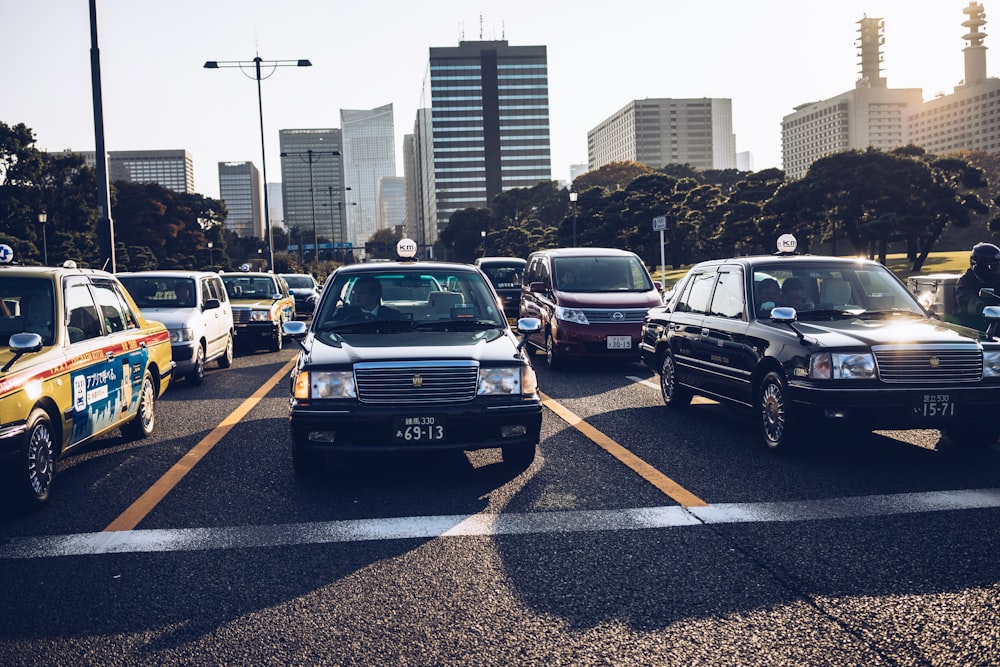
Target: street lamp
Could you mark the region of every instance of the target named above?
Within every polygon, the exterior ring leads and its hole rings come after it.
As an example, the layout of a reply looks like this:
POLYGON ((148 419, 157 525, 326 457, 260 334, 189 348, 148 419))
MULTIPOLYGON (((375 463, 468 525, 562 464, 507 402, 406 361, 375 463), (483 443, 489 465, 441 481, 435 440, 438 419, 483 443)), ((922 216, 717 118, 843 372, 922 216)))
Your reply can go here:
POLYGON ((47 255, 47 241, 46 234, 47 212, 43 210, 37 215, 38 221, 42 227, 43 241, 43 265, 48 266, 47 255))
POLYGON ((569 199, 572 204, 573 212, 573 246, 576 247, 577 243, 577 202, 578 194, 575 192, 569 192, 569 199))
POLYGON ((280 157, 296 156, 301 159, 304 155, 308 159, 310 190, 311 212, 314 247, 314 259, 318 259, 318 242, 316 218, 314 190, 313 170, 312 165, 325 155, 340 156, 340 152, 335 150, 331 151, 315 151, 310 148, 304 151, 292 152, 284 152, 280 153, 280 157))
POLYGON ((210 266, 214 265, 214 259, 213 242, 210 241, 206 243, 210 253, 210 266))
POLYGON ((264 183, 264 195, 265 241, 268 251, 269 270, 273 272, 274 264, 273 239, 269 213, 269 203, 267 183, 266 158, 266 151, 262 105, 261 80, 272 76, 278 67, 308 67, 313 64, 307 59, 291 60, 274 60, 264 61, 258 55, 251 61, 206 61, 203 67, 208 69, 231 68, 239 68, 243 74, 250 78, 255 78, 257 83, 258 101, 258 107, 260 122, 260 134, 262 149, 262 175, 264 183), (269 67, 270 71, 266 76, 262 77, 261 70, 262 65, 269 67), (252 65, 254 72, 254 77, 250 76, 248 70, 252 65))
POLYGON ((487 239, 487 233, 485 230, 481 230, 481 235, 483 247, 483 256, 487 256, 487 245, 486 247, 487 239))

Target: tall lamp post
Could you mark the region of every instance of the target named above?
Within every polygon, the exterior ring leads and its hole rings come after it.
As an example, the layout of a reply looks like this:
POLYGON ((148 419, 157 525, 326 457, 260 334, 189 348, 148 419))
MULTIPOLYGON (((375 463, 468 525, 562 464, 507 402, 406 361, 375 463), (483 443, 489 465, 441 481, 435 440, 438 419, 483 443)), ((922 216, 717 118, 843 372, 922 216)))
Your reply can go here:
POLYGON ((575 192, 569 192, 569 199, 572 204, 573 214, 573 246, 576 247, 577 243, 577 202, 578 194, 575 192))
POLYGON ((213 245, 214 245, 212 241, 208 241, 210 242, 207 242, 207 248, 209 249, 210 255, 210 266, 214 265, 214 256, 213 245))
POLYGON ((310 190, 311 212, 311 218, 313 231, 314 253, 314 260, 318 260, 318 241, 315 204, 313 172, 313 163, 318 161, 325 155, 336 156, 340 156, 340 152, 335 150, 331 151, 315 151, 311 148, 304 151, 292 152, 284 152, 280 153, 281 157, 297 156, 301 159, 306 156, 308 162, 310 190))
POLYGON ((43 241, 43 265, 48 266, 47 255, 47 241, 46 234, 47 212, 43 210, 38 215, 38 221, 42 227, 43 241))
POLYGON ((262 60, 258 55, 251 61, 206 61, 203 67, 208 69, 231 68, 239 68, 243 74, 250 78, 255 78, 257 83, 258 105, 260 124, 260 134, 262 150, 262 175, 264 183, 264 209, 266 245, 268 252, 268 269, 273 272, 274 266, 273 239, 269 213, 269 203, 267 183, 266 156, 266 149, 262 106, 261 79, 271 77, 278 67, 308 67, 312 65, 308 59, 290 60, 262 60), (262 65, 270 68, 270 72, 262 77, 262 65), (253 67, 253 77, 249 72, 249 67, 253 67))

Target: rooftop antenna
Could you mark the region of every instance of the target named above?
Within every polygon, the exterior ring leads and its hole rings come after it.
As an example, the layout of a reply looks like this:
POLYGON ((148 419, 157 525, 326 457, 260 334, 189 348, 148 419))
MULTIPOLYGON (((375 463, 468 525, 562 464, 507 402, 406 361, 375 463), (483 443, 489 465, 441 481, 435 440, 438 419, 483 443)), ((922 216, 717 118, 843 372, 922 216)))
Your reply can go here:
POLYGON ((483 15, 481 12, 479 18, 480 28, 480 40, 481 42, 484 38, 484 34, 483 30, 484 22, 483 15))

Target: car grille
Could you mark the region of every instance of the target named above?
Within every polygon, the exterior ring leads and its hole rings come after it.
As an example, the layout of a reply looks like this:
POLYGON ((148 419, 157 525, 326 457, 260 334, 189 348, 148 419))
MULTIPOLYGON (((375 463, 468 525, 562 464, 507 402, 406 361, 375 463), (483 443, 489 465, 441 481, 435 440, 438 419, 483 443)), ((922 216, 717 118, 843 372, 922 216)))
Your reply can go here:
POLYGON ((978 346, 960 345, 895 345, 891 346, 872 346, 881 379, 888 383, 960 383, 977 382, 982 379, 983 359, 982 351, 978 346))
POLYGON ((241 308, 233 308, 232 312, 234 323, 239 324, 244 324, 250 322, 251 313, 251 309, 241 308))
POLYGON ((356 364, 354 369, 359 400, 364 403, 375 404, 462 402, 474 400, 478 387, 479 367, 477 362, 467 361, 443 361, 432 363, 365 362, 356 364))
POLYGON ((591 323, 602 323, 607 322, 614 323, 637 322, 642 322, 648 312, 648 308, 631 308, 629 309, 582 309, 587 319, 591 323))

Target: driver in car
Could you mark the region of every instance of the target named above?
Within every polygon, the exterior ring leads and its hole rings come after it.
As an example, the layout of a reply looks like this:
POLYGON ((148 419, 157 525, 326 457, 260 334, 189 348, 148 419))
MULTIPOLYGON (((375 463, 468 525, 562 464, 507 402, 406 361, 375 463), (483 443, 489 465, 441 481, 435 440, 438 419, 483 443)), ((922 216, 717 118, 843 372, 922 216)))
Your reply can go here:
POLYGON ((379 280, 369 277, 363 277, 358 280, 352 292, 351 305, 345 313, 343 319, 360 319, 395 320, 404 319, 399 311, 381 303, 382 288, 379 280))

